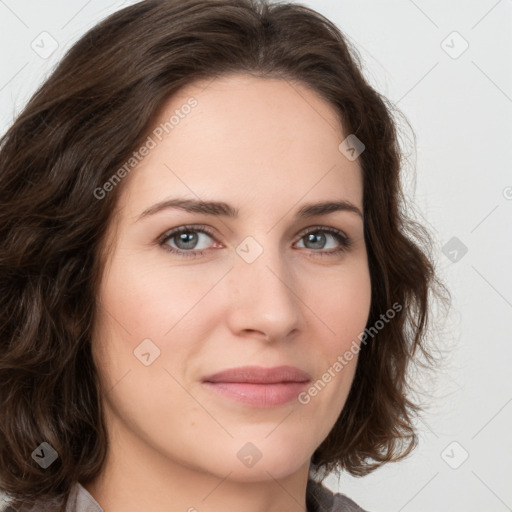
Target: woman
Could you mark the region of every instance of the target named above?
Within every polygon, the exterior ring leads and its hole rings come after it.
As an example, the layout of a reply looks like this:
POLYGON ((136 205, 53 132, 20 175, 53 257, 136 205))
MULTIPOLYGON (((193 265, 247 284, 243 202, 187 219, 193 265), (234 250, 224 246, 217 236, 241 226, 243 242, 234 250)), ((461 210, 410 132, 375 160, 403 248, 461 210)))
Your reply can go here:
POLYGON ((2 204, 0 406, 0 488, 12 501, 10 510, 130 511, 305 510, 363 510, 350 499, 321 485, 322 475, 338 469, 360 476, 406 456, 417 443, 412 420, 419 407, 407 398, 409 368, 421 352, 431 361, 425 342, 431 291, 438 285, 428 253, 429 235, 402 214, 399 174, 401 158, 394 121, 385 100, 365 82, 354 52, 334 24, 306 7, 245 0, 146 0, 115 13, 81 38, 38 91, 3 138, 0 154, 2 204))

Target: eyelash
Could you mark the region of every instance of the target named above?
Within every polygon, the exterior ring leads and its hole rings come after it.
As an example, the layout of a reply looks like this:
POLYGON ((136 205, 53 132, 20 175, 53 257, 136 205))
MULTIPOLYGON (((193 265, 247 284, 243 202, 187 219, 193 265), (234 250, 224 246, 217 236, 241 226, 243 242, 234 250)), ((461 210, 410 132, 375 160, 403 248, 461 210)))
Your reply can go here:
MULTIPOLYGON (((170 253, 185 257, 198 257, 203 256, 208 249, 204 250, 195 250, 185 251, 173 248, 165 243, 171 239, 183 233, 198 232, 206 234, 214 239, 214 235, 208 227, 204 225, 185 225, 166 233, 159 238, 158 245, 170 253)), ((340 248, 328 251, 309 249, 317 256, 336 256, 352 247, 352 240, 342 232, 334 228, 323 226, 313 226, 302 232, 299 240, 311 233, 327 233, 332 235, 340 244, 340 248)))

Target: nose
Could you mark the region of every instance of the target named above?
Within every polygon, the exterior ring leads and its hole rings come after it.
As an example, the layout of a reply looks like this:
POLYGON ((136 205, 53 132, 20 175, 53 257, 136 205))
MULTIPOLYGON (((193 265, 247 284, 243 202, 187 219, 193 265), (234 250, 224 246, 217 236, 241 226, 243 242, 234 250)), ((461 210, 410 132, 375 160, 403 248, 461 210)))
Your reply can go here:
POLYGON ((273 249, 265 249, 259 257, 250 263, 237 255, 235 259, 234 267, 228 276, 229 296, 229 305, 228 320, 231 331, 238 336, 245 336, 249 334, 271 341, 276 341, 287 338, 300 328, 301 314, 303 304, 296 289, 298 284, 293 275, 293 271, 287 263, 277 247, 273 249))

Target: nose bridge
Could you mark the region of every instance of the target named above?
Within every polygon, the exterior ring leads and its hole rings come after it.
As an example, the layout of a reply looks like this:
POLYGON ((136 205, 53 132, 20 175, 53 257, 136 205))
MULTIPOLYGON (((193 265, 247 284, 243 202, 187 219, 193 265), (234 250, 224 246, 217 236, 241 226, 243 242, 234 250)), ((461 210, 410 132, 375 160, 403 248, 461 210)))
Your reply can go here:
POLYGON ((260 236, 261 243, 254 237, 249 236, 240 243, 236 249, 237 254, 230 282, 233 288, 231 296, 233 296, 232 311, 235 330, 258 330, 272 338, 277 338, 285 336, 297 326, 300 316, 300 302, 294 289, 293 273, 278 242, 272 240, 272 236, 260 236))

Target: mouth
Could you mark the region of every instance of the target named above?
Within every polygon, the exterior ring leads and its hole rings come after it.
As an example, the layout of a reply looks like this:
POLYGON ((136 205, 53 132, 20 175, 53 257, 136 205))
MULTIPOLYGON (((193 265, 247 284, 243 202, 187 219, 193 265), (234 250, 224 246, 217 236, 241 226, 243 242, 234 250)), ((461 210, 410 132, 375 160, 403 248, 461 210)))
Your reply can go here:
POLYGON ((296 399, 299 393, 305 389, 311 379, 310 375, 296 367, 288 366, 283 366, 268 368, 253 366, 245 366, 226 370, 203 378, 202 383, 208 389, 224 397, 253 407, 268 408, 284 405, 296 399))

